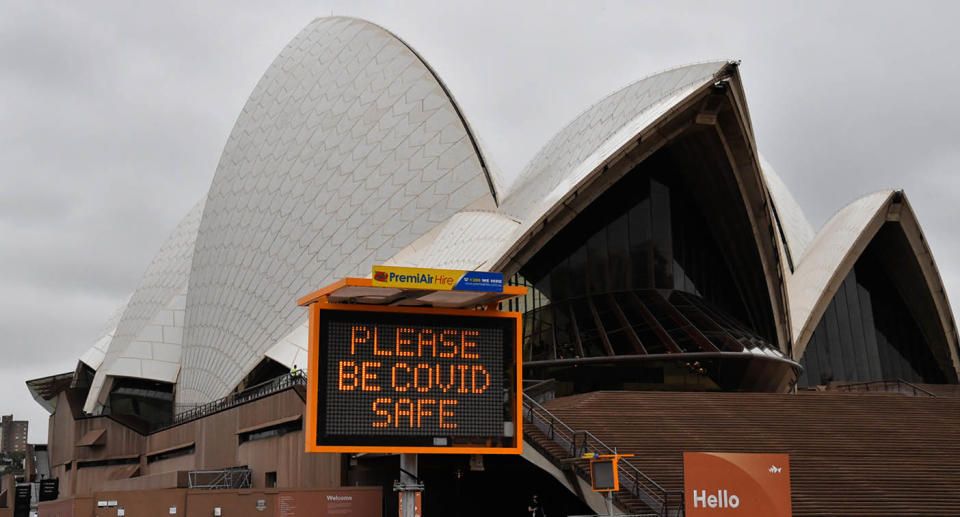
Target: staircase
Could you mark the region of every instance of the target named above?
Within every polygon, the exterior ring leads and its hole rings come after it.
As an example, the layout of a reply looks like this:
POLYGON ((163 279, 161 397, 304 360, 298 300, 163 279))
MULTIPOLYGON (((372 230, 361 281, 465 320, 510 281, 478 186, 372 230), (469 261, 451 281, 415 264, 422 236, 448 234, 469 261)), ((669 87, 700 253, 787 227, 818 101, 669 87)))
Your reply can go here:
MULTIPOLYGON (((911 395, 901 392, 802 392, 798 394, 609 391, 574 395, 543 402, 551 414, 571 428, 587 429, 618 451, 635 454, 631 459, 668 491, 683 489, 682 454, 686 451, 709 451, 789 454, 793 516, 931 516, 960 515, 960 397, 911 395)), ((927 392, 949 392, 953 388, 923 385, 927 392)))
MULTIPOLYGON (((589 459, 582 458, 586 453, 615 454, 615 450, 608 446, 587 430, 575 430, 565 424, 530 396, 524 393, 523 413, 524 423, 524 438, 557 467, 568 475, 581 478, 589 484, 590 478, 589 459)), ((680 515, 682 510, 682 492, 666 490, 647 476, 627 460, 622 457, 618 462, 618 473, 620 490, 613 494, 614 501, 628 514, 638 516, 654 516, 663 517, 680 515)), ((571 486, 580 487, 575 478, 571 479, 571 486)), ((583 493, 576 494, 583 499, 583 493)))

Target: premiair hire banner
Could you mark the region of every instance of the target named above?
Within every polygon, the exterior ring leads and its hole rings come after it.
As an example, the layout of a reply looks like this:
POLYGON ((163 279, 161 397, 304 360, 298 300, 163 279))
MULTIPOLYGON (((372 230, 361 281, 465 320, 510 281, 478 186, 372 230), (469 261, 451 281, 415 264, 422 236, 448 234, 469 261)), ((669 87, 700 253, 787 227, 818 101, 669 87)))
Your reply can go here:
POLYGON ((387 266, 372 266, 372 285, 376 287, 388 287, 408 289, 447 290, 493 292, 503 292, 503 277, 502 273, 456 270, 415 268, 387 266))

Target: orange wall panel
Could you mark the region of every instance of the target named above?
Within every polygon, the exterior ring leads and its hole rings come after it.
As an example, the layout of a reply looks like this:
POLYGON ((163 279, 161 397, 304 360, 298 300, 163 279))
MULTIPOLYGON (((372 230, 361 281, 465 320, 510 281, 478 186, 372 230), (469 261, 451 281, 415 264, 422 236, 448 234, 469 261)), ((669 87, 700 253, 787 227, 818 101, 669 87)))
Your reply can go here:
POLYGON ((66 396, 61 394, 56 413, 51 416, 50 443, 52 474, 60 479, 61 497, 91 494, 98 491, 126 488, 143 489, 159 484, 169 485, 170 474, 194 470, 217 469, 246 465, 253 470, 253 489, 265 489, 265 472, 277 472, 277 488, 330 488, 339 486, 341 479, 341 459, 339 454, 307 454, 303 452, 304 432, 300 431, 239 444, 237 431, 305 413, 304 399, 295 391, 291 389, 167 429, 144 436, 106 417, 74 419, 66 396), (140 471, 138 477, 128 479, 113 479, 129 473, 126 465, 77 468, 76 460, 87 461, 126 455, 140 455, 140 471), (151 463, 146 462, 149 453, 183 445, 194 442, 194 452, 151 463), (75 442, 91 429, 106 429, 105 445, 91 447, 74 447, 75 442), (74 461, 72 470, 66 470, 64 462, 74 461))
POLYGON ((55 501, 51 501, 38 503, 38 517, 93 517, 94 513, 93 510, 95 503, 92 498, 86 497, 81 498, 59 499, 55 501))
POLYGON ((741 516, 792 517, 791 502, 789 455, 782 454, 719 453, 683 452, 684 478, 684 503, 687 517, 736 517, 741 516))
POLYGON ((310 517, 318 515, 334 515, 345 517, 380 517, 382 513, 382 490, 378 487, 344 487, 339 489, 319 491, 286 491, 278 494, 277 511, 273 517, 310 517))
POLYGON ((93 499, 94 517, 117 517, 117 508, 124 508, 126 517, 149 517, 171 516, 182 517, 186 515, 186 490, 180 489, 165 489, 161 490, 123 491, 95 492, 93 499), (98 506, 98 501, 117 501, 117 507, 102 507, 98 506), (176 506, 176 514, 170 513, 170 506, 176 506))
POLYGON ((276 514, 277 492, 269 492, 241 490, 243 491, 192 491, 187 494, 187 510, 186 517, 213 517, 215 507, 220 507, 222 517, 260 516, 271 517, 276 514))

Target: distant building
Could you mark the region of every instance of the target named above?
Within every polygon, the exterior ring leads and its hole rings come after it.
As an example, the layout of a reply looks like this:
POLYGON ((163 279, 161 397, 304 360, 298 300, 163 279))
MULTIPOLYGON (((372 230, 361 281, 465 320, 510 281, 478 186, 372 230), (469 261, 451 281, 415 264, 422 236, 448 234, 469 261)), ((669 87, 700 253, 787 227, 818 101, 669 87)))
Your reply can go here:
POLYGON ((26 451, 28 430, 29 421, 17 421, 13 420, 13 415, 4 415, 0 421, 0 452, 9 453, 20 451, 26 451))

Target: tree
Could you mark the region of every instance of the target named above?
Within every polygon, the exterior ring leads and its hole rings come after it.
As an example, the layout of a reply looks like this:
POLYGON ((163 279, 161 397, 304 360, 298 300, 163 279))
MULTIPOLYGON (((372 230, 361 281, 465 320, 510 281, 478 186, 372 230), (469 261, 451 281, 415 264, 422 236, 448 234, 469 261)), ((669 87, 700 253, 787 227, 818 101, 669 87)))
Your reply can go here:
POLYGON ((12 462, 5 472, 15 475, 24 475, 24 460, 26 455, 24 451, 13 451, 7 455, 12 461, 12 462))

